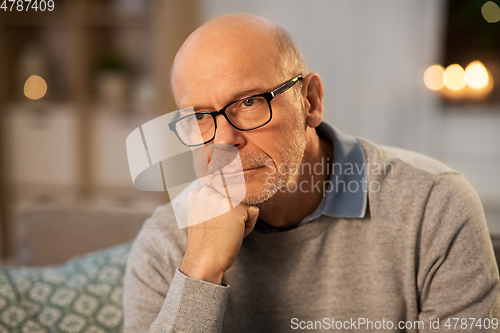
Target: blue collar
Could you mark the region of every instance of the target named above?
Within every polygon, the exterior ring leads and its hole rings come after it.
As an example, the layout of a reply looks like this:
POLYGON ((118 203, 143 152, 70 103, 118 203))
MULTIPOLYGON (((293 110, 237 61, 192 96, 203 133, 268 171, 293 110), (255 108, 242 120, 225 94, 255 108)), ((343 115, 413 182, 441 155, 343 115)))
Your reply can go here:
POLYGON ((334 158, 330 180, 332 186, 328 187, 324 197, 317 209, 309 216, 303 219, 300 225, 305 224, 323 215, 339 218, 363 218, 365 215, 368 201, 366 175, 366 157, 364 152, 357 140, 354 137, 346 135, 337 130, 325 122, 322 122, 316 129, 318 136, 332 143, 334 151, 334 158))
MULTIPOLYGON (((334 151, 334 160, 331 164, 330 177, 331 186, 326 187, 325 195, 320 204, 314 212, 302 220, 299 226, 306 224, 318 218, 322 215, 337 218, 363 218, 366 212, 368 201, 367 189, 366 162, 366 155, 359 143, 354 137, 346 135, 337 130, 327 123, 323 121, 316 129, 319 137, 327 141, 332 142, 334 151)), ((282 229, 273 227, 259 219, 254 229, 260 233, 272 233, 282 231, 282 229)))

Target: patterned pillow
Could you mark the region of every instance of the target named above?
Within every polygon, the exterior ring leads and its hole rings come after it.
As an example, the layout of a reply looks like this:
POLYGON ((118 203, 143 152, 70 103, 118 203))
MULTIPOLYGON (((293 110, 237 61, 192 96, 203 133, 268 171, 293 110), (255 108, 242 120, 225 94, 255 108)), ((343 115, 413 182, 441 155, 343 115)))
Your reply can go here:
POLYGON ((71 260, 63 266, 42 268, 0 268, 0 332, 36 333, 41 332, 80 332, 84 333, 123 332, 123 312, 122 307, 123 279, 127 259, 131 246, 131 242, 104 251, 91 254, 71 260))

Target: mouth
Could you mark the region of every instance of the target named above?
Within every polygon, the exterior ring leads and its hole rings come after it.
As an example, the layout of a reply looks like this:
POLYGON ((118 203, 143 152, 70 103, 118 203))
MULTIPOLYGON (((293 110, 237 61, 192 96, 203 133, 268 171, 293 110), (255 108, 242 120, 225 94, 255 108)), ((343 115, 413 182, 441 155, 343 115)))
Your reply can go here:
POLYGON ((252 168, 248 168, 241 170, 241 169, 223 170, 222 174, 223 173, 226 177, 227 176, 242 174, 247 173, 255 170, 263 168, 263 166, 258 166, 260 167, 252 168))

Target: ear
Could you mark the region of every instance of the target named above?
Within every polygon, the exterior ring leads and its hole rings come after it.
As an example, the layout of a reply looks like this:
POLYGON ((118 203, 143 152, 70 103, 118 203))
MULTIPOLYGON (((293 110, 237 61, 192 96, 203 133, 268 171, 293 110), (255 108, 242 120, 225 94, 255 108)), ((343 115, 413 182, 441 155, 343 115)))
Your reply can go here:
POLYGON ((323 101, 324 89, 322 81, 320 77, 317 73, 309 73, 302 81, 302 88, 301 93, 306 113, 306 123, 308 127, 314 128, 318 126, 321 122, 323 117, 323 101))

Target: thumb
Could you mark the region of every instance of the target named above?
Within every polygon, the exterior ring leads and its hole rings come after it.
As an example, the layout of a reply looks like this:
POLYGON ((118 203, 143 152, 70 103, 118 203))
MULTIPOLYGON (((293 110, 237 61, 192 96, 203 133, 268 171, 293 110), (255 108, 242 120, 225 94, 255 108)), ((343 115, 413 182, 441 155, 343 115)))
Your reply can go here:
POLYGON ((252 232, 254 228, 259 215, 259 208, 254 206, 252 206, 248 208, 247 213, 247 219, 245 223, 245 230, 244 237, 245 237, 252 232))

